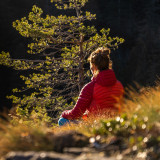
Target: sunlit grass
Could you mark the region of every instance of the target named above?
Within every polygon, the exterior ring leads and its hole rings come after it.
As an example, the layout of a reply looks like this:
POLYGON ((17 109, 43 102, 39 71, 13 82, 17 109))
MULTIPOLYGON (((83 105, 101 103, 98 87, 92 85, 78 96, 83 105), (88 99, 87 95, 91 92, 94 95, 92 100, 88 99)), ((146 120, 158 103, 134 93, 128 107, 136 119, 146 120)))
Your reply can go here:
POLYGON ((37 125, 32 126, 21 124, 20 123, 15 125, 14 125, 11 123, 2 122, 0 125, 0 155, 3 155, 9 152, 10 151, 28 151, 32 150, 36 151, 45 150, 49 151, 53 150, 53 146, 51 141, 51 137, 53 133, 53 130, 42 124, 42 126, 35 126, 37 125))
MULTIPOLYGON (((11 121, 7 116, 8 120, 0 119, 0 156, 4 155, 10 151, 42 151, 40 150, 50 151, 54 150, 55 145, 53 139, 54 134, 57 134, 68 131, 76 131, 81 133, 89 137, 95 136, 99 133, 103 134, 108 133, 106 130, 107 129, 104 125, 108 123, 107 121, 111 120, 114 125, 114 118, 109 117, 96 117, 98 118, 93 117, 83 121, 77 124, 72 123, 69 125, 67 125, 59 128, 57 124, 53 125, 48 125, 48 121, 45 122, 45 119, 37 119, 40 116, 35 113, 33 113, 30 119, 24 119, 14 116, 11 121), (101 131, 97 130, 101 129, 101 131)), ((156 122, 160 122, 160 85, 158 84, 157 86, 150 88, 141 88, 140 92, 130 91, 128 93, 128 98, 124 100, 122 107, 118 116, 120 117, 125 114, 128 118, 126 122, 134 121, 133 118, 135 115, 140 119, 147 121, 147 124, 152 125, 156 122)), ((121 126, 119 128, 125 127, 125 121, 122 122, 124 123, 120 124, 116 123, 121 126)), ((111 134, 118 133, 118 130, 114 132, 114 130, 111 134)), ((42 113, 40 117, 42 118, 42 113)), ((135 125, 133 124, 131 127, 135 125)), ((132 130, 129 131, 133 132, 132 130)), ((125 132, 128 133, 130 132, 125 132)))
POLYGON ((124 110, 127 114, 129 116, 133 116, 135 113, 138 117, 142 117, 147 118, 149 123, 152 124, 155 122, 160 122, 160 83, 156 83, 158 84, 154 87, 141 88, 139 91, 139 92, 134 91, 130 91, 128 92, 129 96, 129 98, 125 100, 125 104, 123 106, 124 110))
POLYGON ((93 129, 98 123, 100 118, 94 119, 96 118, 91 118, 85 121, 82 121, 78 124, 71 123, 71 124, 60 127, 57 125, 52 126, 48 127, 48 123, 46 123, 42 122, 41 125, 38 120, 38 123, 34 123, 34 120, 31 118, 30 120, 21 122, 23 121, 18 119, 17 119, 11 122, 7 121, 1 119, 0 130, 0 156, 4 155, 10 151, 39 151, 43 150, 48 151, 53 151, 55 148, 54 140, 53 136, 58 134, 67 132, 68 131, 76 131, 85 135, 89 137, 94 136, 93 129))

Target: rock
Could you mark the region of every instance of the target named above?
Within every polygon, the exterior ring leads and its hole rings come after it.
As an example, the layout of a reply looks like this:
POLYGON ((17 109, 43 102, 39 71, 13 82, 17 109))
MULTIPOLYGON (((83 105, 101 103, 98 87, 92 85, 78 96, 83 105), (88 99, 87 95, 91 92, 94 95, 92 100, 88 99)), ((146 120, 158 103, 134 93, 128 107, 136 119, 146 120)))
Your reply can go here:
POLYGON ((156 137, 160 135, 160 123, 156 122, 156 124, 155 122, 150 131, 150 132, 152 136, 156 137))
POLYGON ((74 159, 77 160, 117 160, 116 157, 106 157, 104 153, 102 152, 98 152, 100 153, 84 153, 79 156, 76 158, 74 159))
POLYGON ((54 145, 53 147, 54 151, 59 152, 63 152, 63 149, 66 147, 83 147, 89 144, 89 138, 80 133, 73 131, 68 131, 68 132, 57 134, 54 135, 53 139, 54 145))
POLYGON ((87 147, 80 148, 76 148, 72 147, 70 148, 64 148, 64 153, 72 154, 77 155, 79 155, 83 153, 83 154, 86 153, 94 153, 97 151, 93 148, 87 147))
POLYGON ((74 160, 74 156, 55 153, 53 152, 11 152, 7 154, 3 159, 4 160, 74 160))
POLYGON ((127 146, 123 139, 121 138, 120 138, 115 137, 111 139, 109 143, 105 143, 101 144, 96 141, 93 143, 92 144, 92 148, 93 146, 96 150, 101 151, 105 151, 106 154, 109 155, 115 154, 115 152, 121 152, 126 149, 127 149, 127 146))
POLYGON ((96 159, 105 160, 117 160, 116 157, 106 157, 104 153, 102 152, 90 152, 90 149, 85 152, 84 152, 78 156, 73 155, 69 154, 61 154, 53 152, 11 152, 6 155, 2 160, 98 160, 96 159))

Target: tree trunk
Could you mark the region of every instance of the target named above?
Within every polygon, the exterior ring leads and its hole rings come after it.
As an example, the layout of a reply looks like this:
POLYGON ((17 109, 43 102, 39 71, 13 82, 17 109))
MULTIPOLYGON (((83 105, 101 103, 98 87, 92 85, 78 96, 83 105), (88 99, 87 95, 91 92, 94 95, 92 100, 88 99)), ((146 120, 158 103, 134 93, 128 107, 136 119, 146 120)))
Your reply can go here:
POLYGON ((83 44, 83 37, 84 36, 80 35, 80 48, 79 46, 80 50, 80 53, 79 51, 80 56, 78 57, 80 57, 79 62, 79 92, 81 90, 84 84, 84 67, 83 69, 84 63, 84 59, 83 44))

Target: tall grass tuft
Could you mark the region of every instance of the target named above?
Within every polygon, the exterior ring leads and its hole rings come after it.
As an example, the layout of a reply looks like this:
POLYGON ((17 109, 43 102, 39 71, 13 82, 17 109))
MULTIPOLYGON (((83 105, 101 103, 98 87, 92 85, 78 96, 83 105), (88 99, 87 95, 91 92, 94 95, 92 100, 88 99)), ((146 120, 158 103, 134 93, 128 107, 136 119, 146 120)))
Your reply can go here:
POLYGON ((160 122, 160 83, 158 82, 157 81, 157 85, 153 87, 140 88, 139 92, 133 91, 134 90, 128 92, 128 97, 129 98, 125 99, 125 102, 123 106, 123 109, 129 117, 136 115, 140 118, 140 117, 148 119, 148 121, 151 125, 152 124, 155 122, 160 122))
POLYGON ((31 119, 27 121, 22 121, 22 119, 18 119, 16 116, 16 119, 12 120, 8 119, 0 119, 0 156, 4 155, 10 151, 39 151, 44 150, 51 151, 53 150, 53 146, 52 137, 54 133, 53 134, 53 129, 47 126, 46 123, 41 123, 38 121, 31 121, 31 119))

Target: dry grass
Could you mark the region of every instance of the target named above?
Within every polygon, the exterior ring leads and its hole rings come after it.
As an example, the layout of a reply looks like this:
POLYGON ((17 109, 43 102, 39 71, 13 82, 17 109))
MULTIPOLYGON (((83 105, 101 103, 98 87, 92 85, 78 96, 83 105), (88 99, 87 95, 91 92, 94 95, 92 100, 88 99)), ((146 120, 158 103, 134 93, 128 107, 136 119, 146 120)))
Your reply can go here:
POLYGON ((91 131, 93 131, 93 127, 95 127, 101 118, 102 120, 102 117, 97 118, 99 117, 95 118, 90 118, 84 121, 80 121, 78 124, 70 123, 68 126, 68 124, 64 126, 60 127, 58 127, 54 128, 55 133, 58 133, 56 134, 70 130, 73 130, 83 134, 89 137, 92 136, 93 136, 93 132, 91 131))
POLYGON ((53 150, 53 146, 51 142, 50 143, 51 136, 53 132, 53 130, 44 125, 40 126, 31 126, 18 123, 20 124, 13 125, 12 123, 1 121, 0 128, 0 156, 1 156, 9 152, 10 151, 28 151, 33 150, 37 151, 44 150, 44 149, 49 151, 53 150))
MULTIPOLYGON (((52 138, 53 134, 63 132, 70 130, 72 130, 77 131, 86 135, 87 136, 93 136, 93 128, 99 125, 99 123, 100 119, 104 119, 104 117, 101 117, 97 118, 91 118, 82 122, 78 124, 73 124, 67 125, 63 127, 53 126, 55 127, 49 127, 44 123, 39 123, 39 120, 37 124, 32 122, 24 123, 20 121, 17 123, 10 123, 9 120, 7 121, 0 119, 0 156, 4 155, 5 154, 10 151, 21 151, 32 150, 37 151, 44 150, 49 151, 53 150, 52 138)), ((149 123, 152 124, 157 121, 160 122, 160 85, 156 85, 158 86, 150 88, 145 88, 141 89, 139 93, 132 91, 129 92, 130 98, 126 99, 125 98, 125 103, 123 104, 123 108, 122 113, 124 112, 130 117, 136 114, 141 117, 148 118, 149 123)))
POLYGON ((4 155, 10 151, 39 151, 43 150, 48 151, 53 151, 55 145, 53 141, 54 137, 53 139, 54 134, 64 133, 67 131, 71 130, 76 131, 85 135, 89 137, 94 135, 93 134, 93 127, 95 127, 98 123, 100 118, 95 120, 96 119, 91 118, 87 120, 79 123, 80 124, 76 124, 70 123, 72 124, 61 127, 56 126, 50 127, 48 127, 45 123, 41 125, 35 125, 32 124, 32 122, 30 126, 29 123, 10 123, 6 121, 1 120, 0 129, 0 156, 4 155))
POLYGON ((129 98, 125 100, 125 104, 123 105, 124 109, 128 116, 132 116, 135 114, 140 117, 148 118, 148 122, 152 124, 152 123, 156 122, 160 122, 160 85, 158 82, 157 86, 153 87, 142 88, 138 91, 140 92, 130 91, 129 92, 129 98))

